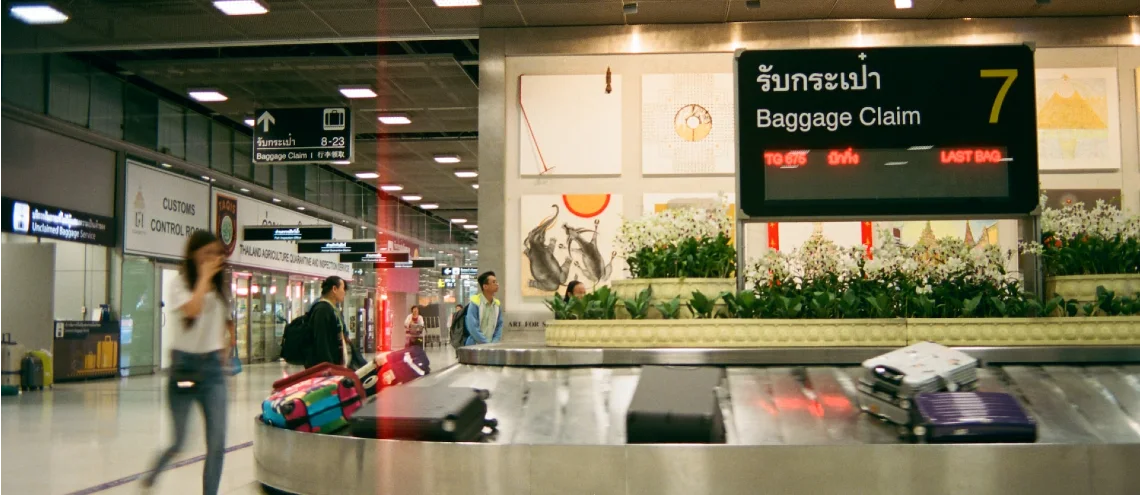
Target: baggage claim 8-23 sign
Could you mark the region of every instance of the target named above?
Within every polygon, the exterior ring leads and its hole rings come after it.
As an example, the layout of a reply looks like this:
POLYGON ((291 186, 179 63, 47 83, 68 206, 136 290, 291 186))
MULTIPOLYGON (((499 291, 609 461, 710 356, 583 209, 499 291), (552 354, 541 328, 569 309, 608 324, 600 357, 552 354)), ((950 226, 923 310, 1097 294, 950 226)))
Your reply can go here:
POLYGON ((1009 216, 1029 213, 1037 204, 1038 187, 1033 49, 1024 45, 993 46, 874 48, 739 51, 736 56, 738 168, 737 198, 744 216, 756 218, 871 218, 898 215, 956 216, 1009 216))

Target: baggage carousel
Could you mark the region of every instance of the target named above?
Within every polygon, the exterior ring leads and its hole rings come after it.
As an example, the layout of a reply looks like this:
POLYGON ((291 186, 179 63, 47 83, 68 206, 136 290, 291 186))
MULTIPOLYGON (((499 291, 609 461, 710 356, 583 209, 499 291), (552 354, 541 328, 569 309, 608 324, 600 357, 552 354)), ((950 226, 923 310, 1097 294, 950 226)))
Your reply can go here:
POLYGON ((402 387, 446 386, 490 389, 488 417, 499 419, 499 430, 483 443, 458 444, 365 439, 294 432, 257 424, 254 446, 258 480, 283 492, 315 495, 396 493, 469 494, 730 494, 734 493, 933 494, 1140 494, 1140 366, 1134 347, 1077 356, 1078 350, 1034 350, 1040 359, 1058 355, 1104 362, 1096 365, 1034 364, 1028 351, 1003 357, 1021 364, 996 365, 1003 356, 991 350, 989 365, 979 371, 979 390, 1013 393, 1039 423, 1037 444, 919 445, 900 437, 898 428, 861 412, 856 397, 857 351, 816 351, 807 366, 768 363, 759 349, 734 355, 682 350, 665 353, 607 353, 593 348, 585 354, 524 345, 464 348, 460 363, 402 387), (720 366, 727 370, 717 396, 728 430, 726 445, 626 445, 624 416, 639 379, 639 364, 655 364, 720 366), (501 353, 488 351, 533 347, 530 365, 469 364, 501 353))

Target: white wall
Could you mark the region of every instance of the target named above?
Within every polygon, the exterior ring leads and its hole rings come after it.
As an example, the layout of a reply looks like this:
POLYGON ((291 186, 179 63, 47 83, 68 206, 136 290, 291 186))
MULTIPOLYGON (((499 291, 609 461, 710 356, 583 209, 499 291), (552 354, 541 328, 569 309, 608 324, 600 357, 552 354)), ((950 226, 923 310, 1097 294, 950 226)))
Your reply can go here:
POLYGON ((12 339, 29 350, 42 349, 52 349, 53 330, 52 317, 52 296, 54 279, 43 275, 51 273, 55 246, 17 242, 7 243, 9 235, 5 235, 5 245, 2 249, 3 276, 2 281, 2 319, 0 332, 12 334, 12 339))
MULTIPOLYGON (((505 93, 505 233, 503 286, 501 294, 509 311, 544 311, 541 298, 524 298, 520 289, 522 254, 519 199, 525 194, 586 194, 609 193, 623 195, 623 215, 632 219, 641 215, 643 193, 733 192, 736 188, 733 175, 714 176, 643 177, 641 158, 641 75, 653 73, 732 73, 732 53, 694 53, 587 56, 535 56, 506 58, 503 89, 505 93), (605 74, 607 69, 622 76, 622 177, 520 177, 519 148, 518 82, 520 74, 605 74)), ((1119 76, 1122 167, 1120 171, 1108 173, 1055 173, 1042 175, 1042 188, 1087 189, 1121 189, 1123 206, 1140 212, 1140 146, 1137 135, 1137 84, 1134 69, 1140 65, 1140 47, 1113 48, 1038 49, 1036 59, 1038 68, 1089 67, 1117 67, 1119 76)), ((763 225, 751 225, 745 234, 747 256, 755 257, 767 245, 767 232, 763 225)), ((1000 230, 1001 243, 1006 247, 1016 246, 1016 221, 1003 221, 1000 230)), ((487 225, 493 220, 486 218, 482 222, 487 225)))
POLYGON ((54 273, 55 281, 55 320, 65 320, 90 319, 91 312, 98 311, 99 304, 109 304, 107 293, 107 247, 44 239, 44 243, 54 243, 56 247, 55 269, 54 273), (87 312, 85 316, 84 307, 87 312))

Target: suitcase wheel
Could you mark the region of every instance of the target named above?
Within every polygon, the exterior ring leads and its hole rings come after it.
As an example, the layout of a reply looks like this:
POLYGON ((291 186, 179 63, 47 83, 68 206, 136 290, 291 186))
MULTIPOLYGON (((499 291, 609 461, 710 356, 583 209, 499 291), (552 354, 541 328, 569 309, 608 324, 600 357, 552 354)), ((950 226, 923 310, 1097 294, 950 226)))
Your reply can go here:
POLYGON ((294 408, 294 404, 290 402, 280 405, 279 408, 279 412, 284 416, 288 416, 293 412, 294 408))
POLYGON ((448 418, 443 421, 441 425, 442 430, 448 433, 452 433, 456 431, 457 426, 453 416, 448 416, 448 418))
POLYGON ((348 388, 350 389, 355 387, 355 382, 350 378, 345 377, 347 378, 342 379, 340 383, 343 387, 348 388))
POLYGON ((490 392, 487 390, 480 389, 476 389, 478 395, 480 399, 485 401, 486 400, 490 398, 490 392))
POLYGON ((498 420, 496 419, 486 419, 484 423, 485 427, 490 429, 493 431, 497 429, 498 424, 498 420))
POLYGON ((923 426, 915 426, 913 429, 913 433, 916 437, 923 438, 926 434, 926 428, 923 426))

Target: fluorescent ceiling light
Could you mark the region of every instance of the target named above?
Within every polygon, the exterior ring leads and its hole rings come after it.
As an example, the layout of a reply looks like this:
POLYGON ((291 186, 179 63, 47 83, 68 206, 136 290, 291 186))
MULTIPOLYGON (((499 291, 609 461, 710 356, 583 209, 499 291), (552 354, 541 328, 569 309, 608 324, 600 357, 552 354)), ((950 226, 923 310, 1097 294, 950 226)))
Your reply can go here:
POLYGON ((218 102, 227 101, 228 97, 214 89, 197 89, 188 91, 189 96, 195 100, 201 102, 218 102))
POLYGON ((212 179, 208 176, 204 176, 206 175, 200 177, 205 181, 209 181, 212 179))
POLYGON ((27 24, 34 25, 60 24, 69 20, 69 16, 49 5, 45 4, 25 4, 23 5, 13 5, 10 9, 10 15, 27 24))
POLYGON ((399 191, 403 190, 403 185, 390 184, 388 185, 381 185, 381 190, 389 192, 399 191))
POLYGON ((896 9, 904 9, 913 7, 913 0, 896 0, 894 1, 896 9))
POLYGON ((402 196, 402 199, 406 201, 419 201, 423 199, 422 196, 418 195, 404 195, 406 196, 402 196))
POLYGON ((172 165, 168 163, 163 162, 159 164, 164 168, 168 168, 166 169, 172 168, 172 165))
POLYGON ((362 172, 355 174, 357 178, 362 179, 375 179, 379 177, 379 174, 372 172, 362 172))
POLYGON ((479 189, 479 184, 472 184, 472 187, 475 189, 479 189))
POLYGON ((244 119, 244 124, 250 127, 253 127, 256 123, 255 119, 251 118, 246 118, 248 119, 244 119))
POLYGON ((454 154, 445 154, 441 155, 435 155, 434 159, 437 163, 446 164, 451 164, 460 163, 461 160, 459 156, 454 154))
POLYGON ((282 201, 278 198, 272 198, 272 201, 275 203, 279 203, 282 201))
POLYGON ((301 211, 305 211, 307 209, 303 206, 299 206, 298 205, 297 210, 301 211))
POLYGON ((454 224, 463 224, 467 222, 467 219, 461 218, 454 218, 449 221, 454 224))
POLYGON ((478 176, 478 174, 476 171, 468 170, 455 171, 455 175, 460 178, 474 178, 478 176))
POLYGON ((382 114, 378 116, 378 120, 383 124, 388 125, 406 125, 411 123, 409 116, 405 114, 400 114, 394 113, 392 114, 382 114))
POLYGON ((465 224, 467 225, 463 225, 463 228, 471 230, 474 230, 478 228, 478 226, 474 224, 465 224))
POLYGON ((347 165, 351 164, 351 162, 347 160, 339 160, 341 161, 336 161, 332 162, 332 164, 337 165, 347 165))
POLYGON ((216 8, 225 14, 230 16, 253 15, 265 14, 269 10, 257 0, 215 0, 213 3, 216 8))
POLYGON ((251 191, 247 188, 243 188, 245 187, 241 188, 240 187, 240 191, 244 193, 248 193, 251 191))
POLYGON ((354 99, 359 98, 374 98, 378 96, 369 86, 343 86, 339 88, 341 94, 348 98, 354 99))
POLYGON ((431 203, 427 204, 423 204, 419 206, 422 209, 427 210, 431 210, 438 209, 440 205, 436 204, 432 204, 431 203))
POLYGON ((433 0, 436 6, 445 8, 454 7, 473 7, 481 5, 481 0, 433 0))

